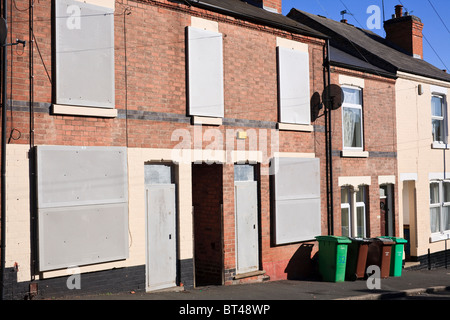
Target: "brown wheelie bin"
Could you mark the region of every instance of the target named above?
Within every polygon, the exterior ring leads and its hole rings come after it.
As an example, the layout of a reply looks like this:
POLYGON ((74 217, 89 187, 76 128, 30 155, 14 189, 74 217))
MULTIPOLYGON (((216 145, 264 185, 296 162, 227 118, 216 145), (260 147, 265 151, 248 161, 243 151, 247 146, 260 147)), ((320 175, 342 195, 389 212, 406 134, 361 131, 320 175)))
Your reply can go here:
POLYGON ((351 244, 348 245, 347 259, 346 276, 346 280, 355 281, 353 280, 364 278, 366 273, 366 265, 369 243, 370 245, 371 241, 367 239, 361 238, 357 238, 349 237, 349 240, 351 240, 351 244))
POLYGON ((370 238, 370 243, 368 249, 366 265, 366 270, 371 265, 377 265, 380 269, 380 274, 381 278, 388 278, 390 273, 390 262, 391 258, 392 246, 396 243, 392 240, 387 238, 370 238))

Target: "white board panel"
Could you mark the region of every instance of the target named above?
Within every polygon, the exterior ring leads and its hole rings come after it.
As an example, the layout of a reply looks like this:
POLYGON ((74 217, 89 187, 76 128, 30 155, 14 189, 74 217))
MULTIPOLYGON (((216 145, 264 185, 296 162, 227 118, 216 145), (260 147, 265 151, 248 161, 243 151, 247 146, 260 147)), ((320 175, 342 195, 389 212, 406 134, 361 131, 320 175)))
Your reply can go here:
POLYGON ((121 204, 113 204, 39 209, 38 213, 39 229, 39 265, 40 271, 44 271, 116 260, 128 258, 128 206, 126 202, 121 204))
POLYGON ((224 112, 223 72, 223 51, 222 34, 215 32, 191 27, 187 27, 187 44, 189 104, 189 115, 216 117, 224 117, 224 112))
POLYGON ((259 265, 258 244, 258 210, 257 187, 257 181, 239 181, 235 183, 236 236, 236 263, 237 273, 243 273, 258 270, 259 265))
POLYGON ((316 198, 320 196, 320 182, 319 161, 315 158, 289 158, 275 158, 277 168, 279 169, 276 173, 276 190, 275 188, 276 195, 276 199, 282 200, 287 199, 316 198))
POLYGON ((309 57, 308 52, 300 51, 281 47, 277 47, 278 53, 278 70, 279 92, 280 118, 280 122, 298 124, 310 124, 310 94, 309 57))
POLYGON ((279 244, 283 244, 304 241, 314 240, 314 237, 321 234, 320 203, 320 199, 303 199, 301 200, 277 200, 276 207, 275 233, 276 243, 279 244))
POLYGON ((39 261, 40 270, 44 271, 116 260, 126 258, 128 254, 128 200, 127 155, 126 148, 118 147, 43 146, 42 146, 37 146, 37 186, 39 261))
POLYGON ((314 237, 321 234, 320 185, 320 163, 318 158, 274 158, 274 165, 277 169, 274 178, 274 199, 275 203, 274 236, 275 244, 283 244, 302 241, 314 240, 314 237))
POLYGON ((147 231, 148 238, 147 249, 147 280, 148 290, 156 290, 171 287, 176 285, 176 245, 177 241, 176 228, 176 209, 175 205, 176 199, 174 183, 166 185, 146 185, 147 231))
POLYGON ((114 8, 106 7, 73 0, 55 0, 55 49, 56 75, 55 84, 57 104, 110 108, 114 108, 115 104, 114 85, 114 8))
POLYGON ((126 148, 118 147, 88 147, 66 146, 37 146, 38 187, 38 207, 42 208, 49 207, 59 207, 64 206, 115 203, 126 202, 128 197, 127 178, 127 155, 126 148))

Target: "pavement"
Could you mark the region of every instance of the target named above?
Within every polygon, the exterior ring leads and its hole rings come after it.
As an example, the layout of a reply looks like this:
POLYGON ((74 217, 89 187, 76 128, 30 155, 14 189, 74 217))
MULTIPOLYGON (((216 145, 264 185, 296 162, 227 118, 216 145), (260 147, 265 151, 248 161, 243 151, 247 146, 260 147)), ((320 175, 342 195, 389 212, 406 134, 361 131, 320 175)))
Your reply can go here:
MULTIPOLYGON (((272 319, 276 320, 314 316, 327 317, 335 317, 353 315, 358 317, 373 318, 417 317, 432 309, 433 315, 449 316, 446 312, 450 295, 450 269, 440 268, 431 270, 419 270, 403 269, 401 276, 379 279, 378 288, 370 289, 371 286, 377 284, 373 279, 338 282, 325 282, 317 280, 286 280, 223 286, 208 286, 185 290, 169 290, 154 292, 129 292, 118 294, 104 294, 63 298, 57 300, 69 300, 69 307, 64 310, 74 316, 97 315, 104 319, 106 314, 118 317, 118 312, 126 312, 129 316, 140 315, 163 317, 169 319, 253 319, 272 319), (442 301, 446 304, 439 308, 429 309, 430 300, 442 301), (395 300, 410 300, 411 306, 407 306, 404 301, 389 305, 395 300), (420 306, 423 300, 427 305, 420 306)), ((48 312, 47 304, 43 303, 44 312, 48 312)), ((32 309, 34 314, 37 304, 32 309)))
POLYGON ((331 300, 395 300, 413 296, 417 298, 421 296, 432 299, 436 296, 441 300, 450 300, 450 269, 440 268, 429 270, 415 270, 403 269, 401 277, 390 277, 376 281, 372 278, 353 281, 335 282, 326 282, 318 280, 286 280, 223 286, 208 286, 185 290, 169 290, 153 292, 129 292, 118 294, 107 294, 84 296, 73 296, 64 299, 69 300, 132 300, 175 301, 183 303, 197 301, 240 301, 268 301, 331 300))

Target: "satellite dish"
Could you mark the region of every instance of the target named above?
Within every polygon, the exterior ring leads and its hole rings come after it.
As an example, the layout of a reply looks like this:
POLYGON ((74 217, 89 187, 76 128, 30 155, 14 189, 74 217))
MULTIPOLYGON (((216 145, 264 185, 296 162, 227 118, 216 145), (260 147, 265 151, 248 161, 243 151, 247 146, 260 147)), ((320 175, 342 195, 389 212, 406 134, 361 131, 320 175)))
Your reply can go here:
POLYGON ((0 18, 0 45, 2 46, 6 44, 7 34, 7 24, 5 19, 4 18, 0 18))
POLYGON ((311 112, 311 122, 313 122, 318 118, 319 112, 322 108, 321 97, 319 93, 317 92, 315 92, 312 97, 310 102, 311 112))
POLYGON ((322 99, 324 103, 328 108, 332 110, 336 110, 340 108, 341 107, 344 100, 344 94, 342 88, 338 85, 334 84, 330 84, 332 85, 327 86, 322 95, 322 99), (328 90, 329 88, 330 95, 330 99, 327 99, 328 90))

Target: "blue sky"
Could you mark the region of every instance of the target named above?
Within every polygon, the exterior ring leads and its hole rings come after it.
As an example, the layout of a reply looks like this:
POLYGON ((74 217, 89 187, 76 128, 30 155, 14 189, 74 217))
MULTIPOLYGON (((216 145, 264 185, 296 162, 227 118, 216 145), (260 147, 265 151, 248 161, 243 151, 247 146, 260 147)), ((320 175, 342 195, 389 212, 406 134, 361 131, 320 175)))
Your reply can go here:
MULTIPOLYGON (((420 18, 424 24, 423 34, 425 38, 423 42, 424 54, 424 60, 432 64, 441 69, 447 69, 450 74, 450 18, 450 0, 384 0, 384 10, 386 20, 390 19, 394 11, 395 5, 402 4, 411 14, 420 18)), ((338 21, 342 19, 340 12, 344 10, 350 11, 352 15, 346 15, 346 19, 352 24, 358 27, 369 29, 367 23, 373 12, 367 13, 367 9, 372 5, 378 6, 382 10, 382 0, 282 0, 282 9, 285 16, 292 8, 296 8, 308 12, 321 15, 334 20, 338 21)), ((384 37, 385 33, 381 23, 381 29, 372 29, 372 31, 384 37)), ((382 23, 382 12, 381 14, 381 21, 382 23)))

